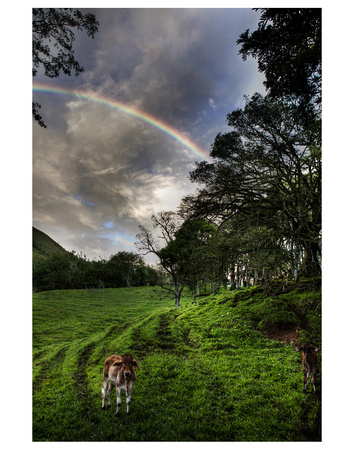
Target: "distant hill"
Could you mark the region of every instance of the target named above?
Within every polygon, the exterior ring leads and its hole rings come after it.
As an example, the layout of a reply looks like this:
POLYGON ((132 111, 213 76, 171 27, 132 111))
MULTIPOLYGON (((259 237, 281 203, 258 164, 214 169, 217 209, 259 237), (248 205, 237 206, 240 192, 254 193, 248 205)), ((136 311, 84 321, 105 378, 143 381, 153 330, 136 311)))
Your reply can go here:
POLYGON ((54 253, 62 253, 64 254, 68 252, 51 238, 46 234, 32 226, 33 230, 32 250, 33 258, 34 263, 37 259, 47 258, 54 253))

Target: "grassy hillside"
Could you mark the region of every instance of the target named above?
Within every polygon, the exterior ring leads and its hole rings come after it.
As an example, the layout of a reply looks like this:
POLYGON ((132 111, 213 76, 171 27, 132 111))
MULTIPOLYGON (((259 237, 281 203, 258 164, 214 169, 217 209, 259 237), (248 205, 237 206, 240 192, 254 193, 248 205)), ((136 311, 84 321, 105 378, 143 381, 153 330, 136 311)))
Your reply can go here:
POLYGON ((67 253, 67 251, 46 234, 32 226, 33 233, 32 248, 33 260, 34 262, 39 259, 50 256, 51 254, 59 252, 60 253, 67 253))
MULTIPOLYGON (((302 395, 302 379, 301 356, 295 351, 291 336, 297 340, 310 340, 320 347, 320 292, 313 282, 285 289, 280 285, 274 285, 267 290, 257 288, 203 298, 196 304, 192 304, 192 297, 183 297, 181 308, 175 308, 172 301, 160 288, 108 289, 96 294, 90 294, 83 291, 56 291, 36 293, 33 300, 33 441, 321 441, 321 387, 314 396, 311 391, 302 395), (114 353, 121 355, 129 351, 140 365, 131 404, 131 415, 125 415, 125 394, 120 417, 115 417, 115 408, 101 411, 101 388, 103 364, 106 357, 114 353)), ((116 397, 113 390, 112 398, 114 406, 116 397)))

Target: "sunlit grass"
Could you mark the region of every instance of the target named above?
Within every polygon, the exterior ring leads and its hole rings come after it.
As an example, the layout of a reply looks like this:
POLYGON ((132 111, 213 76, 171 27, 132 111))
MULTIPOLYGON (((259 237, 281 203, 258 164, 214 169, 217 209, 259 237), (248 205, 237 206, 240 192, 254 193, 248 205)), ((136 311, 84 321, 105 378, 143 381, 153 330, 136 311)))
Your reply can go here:
MULTIPOLYGON (((266 338, 260 331, 272 317, 267 309, 272 308, 275 317, 300 320, 296 308, 296 294, 287 303, 281 297, 278 308, 259 292, 242 291, 238 300, 234 293, 200 299, 197 305, 192 304, 192 296, 183 297, 180 308, 173 307, 173 300, 159 288, 109 289, 100 294, 88 294, 84 291, 54 291, 35 294, 33 304, 33 441, 293 441, 320 440, 320 394, 302 394, 302 374, 300 358, 292 346, 266 338), (106 357, 114 353, 121 354, 129 352, 138 360, 140 368, 133 393, 130 416, 125 416, 125 400, 119 419, 114 416, 115 408, 101 411, 101 388, 103 364, 106 357)), ((316 314, 310 314, 314 323, 305 333, 317 333, 319 327, 316 314)), ((115 405, 115 390, 111 397, 115 405)))

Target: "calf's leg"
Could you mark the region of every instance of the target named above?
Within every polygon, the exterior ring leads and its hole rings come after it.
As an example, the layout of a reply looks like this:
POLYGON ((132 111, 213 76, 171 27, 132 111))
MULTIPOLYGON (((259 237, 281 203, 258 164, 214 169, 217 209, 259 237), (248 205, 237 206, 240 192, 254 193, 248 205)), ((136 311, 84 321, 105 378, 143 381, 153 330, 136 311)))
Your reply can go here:
POLYGON ((134 384, 132 383, 128 385, 126 391, 126 398, 127 410, 127 414, 131 413, 130 412, 130 404, 132 392, 134 384))
POLYGON ((315 385, 315 377, 316 373, 314 370, 312 373, 312 378, 313 390, 314 394, 316 390, 315 385))
POLYGON ((305 368, 304 370, 304 385, 303 392, 305 393, 307 389, 309 375, 307 370, 305 368))
POLYGON ((113 386, 112 382, 109 382, 107 393, 108 403, 108 407, 112 406, 111 405, 111 394, 113 387, 113 386))
POLYGON ((105 399, 107 388, 108 381, 107 379, 103 379, 102 390, 101 388, 102 398, 102 409, 106 408, 105 407, 105 399))
POLYGON ((116 387, 117 399, 117 407, 116 414, 114 415, 118 416, 119 414, 119 408, 121 404, 121 387, 116 387))

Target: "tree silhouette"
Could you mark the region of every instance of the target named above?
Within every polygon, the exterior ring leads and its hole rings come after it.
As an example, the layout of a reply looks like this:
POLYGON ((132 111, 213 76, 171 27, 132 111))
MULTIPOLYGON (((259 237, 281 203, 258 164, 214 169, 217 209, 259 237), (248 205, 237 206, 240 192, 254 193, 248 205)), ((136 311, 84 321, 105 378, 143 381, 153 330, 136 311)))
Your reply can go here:
MULTIPOLYGON (((44 69, 44 75, 53 78, 57 78, 62 73, 69 76, 73 70, 76 76, 85 70, 75 58, 73 46, 75 39, 75 35, 72 29, 75 28, 80 31, 86 30, 88 36, 93 38, 98 29, 99 23, 92 13, 83 14, 80 10, 67 8, 60 9, 50 8, 33 8, 32 13, 32 58, 33 64, 32 73, 34 78, 37 74, 39 66, 44 69)), ((46 126, 39 112, 41 106, 36 102, 32 102, 32 112, 34 120, 41 126, 45 128, 46 126)))

